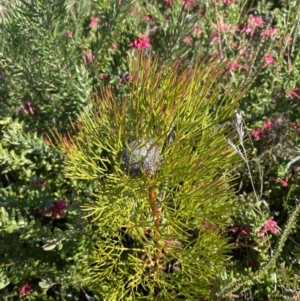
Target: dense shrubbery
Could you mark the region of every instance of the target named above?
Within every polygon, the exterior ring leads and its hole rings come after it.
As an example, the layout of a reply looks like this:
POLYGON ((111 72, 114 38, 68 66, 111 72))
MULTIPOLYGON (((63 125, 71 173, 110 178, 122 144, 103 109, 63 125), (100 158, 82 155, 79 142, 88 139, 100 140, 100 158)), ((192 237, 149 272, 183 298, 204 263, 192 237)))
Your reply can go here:
POLYGON ((297 222, 299 186, 299 98, 299 24, 300 4, 298 0, 281 1, 214 0, 82 1, 57 0, 24 1, 1 1, 0 10, 0 189, 1 229, 0 292, 3 300, 52 300, 118 300, 149 299, 218 300, 298 300, 299 246, 297 222), (124 149, 129 150, 132 140, 147 145, 147 138, 164 151, 157 171, 136 179, 124 174, 124 149), (201 154, 206 153, 207 172, 201 169, 201 154), (137 53, 154 58, 150 67, 137 53), (130 207, 138 198, 143 200, 140 210, 130 207), (209 245, 214 245, 216 254, 208 259, 209 245), (190 235, 195 241, 193 247, 186 238, 190 235), (221 194, 213 200, 209 191, 221 194), (206 97, 207 103, 197 101, 197 92, 202 100, 206 97), (155 222, 148 218, 162 213, 155 222), (206 58, 201 68, 192 68, 206 58), (149 194, 149 199, 140 191, 141 187, 149 194), (228 154, 230 160, 221 162, 228 154), (196 173, 194 163, 200 166, 196 173))

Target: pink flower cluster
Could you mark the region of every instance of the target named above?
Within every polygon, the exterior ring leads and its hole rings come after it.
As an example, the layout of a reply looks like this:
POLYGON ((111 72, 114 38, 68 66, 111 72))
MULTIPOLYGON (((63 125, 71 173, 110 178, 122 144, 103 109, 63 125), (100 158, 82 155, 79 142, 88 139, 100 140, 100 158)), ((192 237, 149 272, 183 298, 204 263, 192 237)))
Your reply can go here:
POLYGON ((271 28, 269 29, 268 29, 262 32, 260 35, 261 36, 263 40, 267 40, 270 37, 276 34, 277 32, 277 28, 271 28))
POLYGON ((277 224, 273 219, 273 217, 270 217, 267 222, 260 231, 260 233, 264 234, 268 232, 274 233, 275 234, 280 233, 280 231, 277 226, 277 224))
POLYGON ((256 128, 252 130, 251 134, 257 141, 263 139, 267 137, 267 130, 271 129, 273 126, 273 122, 272 124, 271 120, 266 120, 263 125, 262 128, 256 127, 256 128))
POLYGON ((60 200, 56 202, 52 208, 45 209, 47 210, 44 212, 48 214, 51 213, 51 218, 53 219, 57 217, 58 216, 63 217, 64 215, 64 210, 67 209, 67 206, 64 200, 60 200))
POLYGON ((147 37, 143 36, 144 37, 139 37, 135 39, 134 40, 134 41, 130 43, 130 47, 133 48, 134 48, 138 50, 146 49, 150 47, 151 45, 150 46, 150 41, 147 37))
POLYGON ((249 16, 249 21, 248 23, 244 25, 243 30, 242 28, 241 33, 246 33, 246 34, 251 36, 252 37, 254 33, 257 28, 263 28, 265 24, 264 20, 259 16, 253 16, 251 13, 249 16))
POLYGON ((30 294, 33 292, 33 285, 29 283, 26 280, 26 283, 25 281, 21 287, 20 286, 18 290, 20 295, 23 296, 30 294))
POLYGON ((236 225, 232 227, 226 232, 232 232, 230 233, 236 234, 236 238, 235 243, 237 247, 241 238, 245 239, 244 240, 244 243, 247 244, 247 236, 251 231, 251 227, 247 225, 236 225))

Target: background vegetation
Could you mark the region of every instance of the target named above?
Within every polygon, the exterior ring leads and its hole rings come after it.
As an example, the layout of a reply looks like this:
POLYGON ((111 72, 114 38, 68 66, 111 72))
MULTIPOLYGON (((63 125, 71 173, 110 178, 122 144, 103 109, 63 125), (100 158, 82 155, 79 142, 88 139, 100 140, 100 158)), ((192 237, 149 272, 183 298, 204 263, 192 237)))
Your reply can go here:
POLYGON ((207 0, 89 1, 53 0, 40 1, 13 0, 0 2, 0 207, 1 211, 0 228, 0 293, 3 300, 177 300, 299 300, 299 275, 298 174, 300 121, 299 116, 299 29, 300 1, 207 0), (149 175, 141 162, 139 178, 132 177, 123 155, 126 149, 131 155, 135 149, 130 142, 142 139, 141 149, 145 148, 150 138, 162 153, 158 170, 149 175), (104 269, 102 265, 109 261, 109 255, 118 268, 104 269), (164 219, 158 229, 155 217, 157 212, 165 215, 164 219), (151 203, 151 187, 162 203, 151 203), (131 204, 142 199, 142 206, 134 210, 131 204), (196 173, 192 163, 200 167, 196 173), (201 158, 206 153, 203 168, 201 158), (215 254, 209 249, 214 244, 215 254), (188 238, 194 238, 194 246, 188 238))

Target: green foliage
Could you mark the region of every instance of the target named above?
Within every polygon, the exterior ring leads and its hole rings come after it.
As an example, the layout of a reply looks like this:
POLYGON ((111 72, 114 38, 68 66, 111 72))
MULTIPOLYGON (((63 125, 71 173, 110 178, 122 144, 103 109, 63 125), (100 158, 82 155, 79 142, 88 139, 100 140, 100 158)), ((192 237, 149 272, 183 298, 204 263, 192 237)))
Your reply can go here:
POLYGON ((96 300, 122 285, 126 286, 125 297, 148 298, 155 293, 183 299, 197 291, 197 297, 209 298, 206 292, 214 288, 209 297, 219 301, 218 295, 223 295, 222 300, 289 300, 298 298, 300 258, 298 237, 299 224, 289 219, 298 207, 299 185, 299 62, 299 25, 300 1, 196 0, 111 0, 53 0, 45 1, 12 0, 0 2, 0 253, 0 295, 3 300, 17 300, 24 292, 26 300, 96 300), (239 140, 233 139, 227 123, 231 116, 225 109, 233 86, 240 89, 248 83, 249 88, 238 104, 243 124, 237 128, 239 140), (193 74, 203 57, 215 57, 213 63, 226 75, 202 83, 205 87, 184 83, 197 81, 201 76, 193 74), (224 235, 232 243, 230 251, 226 242, 223 250, 216 251, 216 276, 207 270, 208 254, 189 265, 190 261, 206 249, 194 251, 194 246, 206 245, 202 237, 219 247, 225 242, 224 235), (234 161, 234 156, 223 166, 216 151, 226 142, 218 140, 222 133, 244 160, 234 161), (70 133, 62 150, 45 144, 43 138, 54 125, 60 135, 70 133), (157 55, 153 68, 139 68, 138 61, 127 63, 127 58, 135 60, 135 47, 148 55, 157 55), (196 97, 195 107, 181 101, 191 98, 188 92, 192 85, 201 94, 213 92, 207 99, 215 98, 209 105, 196 97), (217 197, 216 203, 210 199, 218 193, 231 196, 230 201, 217 197), (204 163, 195 158, 201 151, 207 156, 204 163), (144 38, 145 44, 133 45, 137 38, 144 38), (137 279, 141 274, 146 275, 142 287, 137 279), (88 209, 89 218, 83 219, 83 208, 88 209), (196 183, 202 174, 203 180, 196 191, 196 183), (229 258, 228 265, 224 265, 224 251, 229 258), (201 278, 190 281, 188 275, 195 275, 201 278), (174 72, 167 66, 175 60, 174 72), (208 139, 212 142, 205 148, 202 143, 208 139), (105 275, 104 267, 110 267, 119 260, 105 275), (208 197, 208 204, 203 205, 203 197, 208 197), (194 172, 195 182, 187 174, 194 172), (191 212, 196 198, 200 201, 191 212), (200 106, 204 111, 195 116, 200 106), (211 218, 202 222, 206 213, 211 218), (201 261, 201 269, 193 271, 201 261), (235 167, 229 175, 231 162, 235 167), (160 289, 154 279, 162 282, 160 289), (76 122, 79 115, 83 125, 76 122), (192 257, 187 256, 188 251, 194 252, 192 257), (289 232, 278 232, 283 227, 289 232), (145 104, 135 108, 134 103, 145 104), (176 286, 184 280, 185 286, 176 286), (154 81, 155 69, 159 74, 154 81))
POLYGON ((272 267, 276 266, 276 262, 279 256, 281 255, 283 247, 295 223, 298 214, 300 210, 300 203, 295 208, 294 212, 292 213, 286 226, 274 251, 274 253, 269 261, 264 265, 255 273, 250 273, 250 275, 245 276, 238 279, 233 280, 228 284, 221 288, 222 289, 218 288, 215 292, 218 297, 222 297, 228 295, 231 293, 237 291, 241 287, 246 288, 244 287, 250 286, 257 282, 265 276, 267 272, 269 272, 272 267))
POLYGON ((96 187, 93 200, 82 205, 97 227, 97 235, 94 239, 95 247, 88 252, 90 262, 88 283, 94 283, 93 288, 104 296, 106 300, 147 300, 160 299, 169 300, 178 298, 195 299, 207 293, 213 280, 222 270, 226 264, 226 253, 229 249, 222 231, 229 225, 234 206, 231 200, 232 192, 230 185, 232 178, 229 173, 235 160, 234 151, 228 144, 225 137, 232 134, 227 126, 219 127, 223 122, 232 116, 234 107, 243 93, 233 90, 219 101, 218 96, 219 89, 213 84, 219 79, 223 64, 219 65, 212 61, 198 64, 193 68, 184 68, 178 63, 159 65, 157 60, 150 57, 139 56, 131 61, 131 72, 132 80, 128 85, 129 91, 127 97, 117 98, 108 87, 103 89, 94 99, 94 109, 86 108, 79 117, 78 126, 78 134, 74 137, 61 137, 53 133, 66 157, 65 166, 65 175, 70 178, 94 182, 96 187), (136 160, 136 148, 131 145, 132 141, 139 141, 141 146, 149 154, 140 154, 141 174, 131 174, 129 168, 124 170, 124 151, 131 153, 131 160, 136 160), (150 172, 142 162, 151 152, 154 147, 160 150, 161 160, 155 170, 150 172), (170 131, 174 131, 173 142, 165 143, 170 131))
MULTIPOLYGON (((108 7, 97 6, 89 1, 81 1, 75 2, 62 0, 60 1, 11 1, 6 4, 7 13, 1 25, 0 44, 0 67, 2 71, 4 80, 0 83, 4 94, 2 101, 6 103, 0 113, 2 117, 10 116, 17 117, 26 121, 26 127, 41 134, 45 132, 54 125, 62 132, 66 132, 71 129, 65 121, 69 119, 74 119, 80 110, 89 105, 88 98, 94 87, 98 85, 100 81, 99 75, 108 69, 112 70, 118 60, 118 68, 126 68, 120 65, 123 49, 112 52, 112 43, 122 36, 122 27, 124 22, 119 22, 121 15, 125 14, 129 7, 131 2, 122 6, 116 5, 117 1, 112 1, 108 7), (95 30, 89 26, 91 9, 99 13, 101 25, 109 21, 113 27, 108 35, 108 29, 102 26, 95 30), (106 56, 109 51, 113 56, 106 56)), ((112 71, 120 72, 120 69, 112 71)))
MULTIPOLYGON (((24 134, 23 125, 9 118, 1 122, 0 166, 1 172, 0 206, 1 211, 0 226, 0 258, 1 290, 10 284, 11 288, 25 280, 36 282, 47 280, 50 285, 46 288, 38 288, 38 284, 36 284, 34 296, 45 296, 57 282, 79 289, 81 280, 76 275, 80 268, 77 264, 78 258, 83 256, 89 243, 88 237, 85 233, 89 227, 80 217, 80 208, 75 202, 79 195, 83 197, 80 186, 73 182, 63 177, 62 168, 62 156, 57 151, 50 147, 40 138, 29 133, 24 134), (67 207, 67 212, 53 217, 49 216, 56 202, 64 197, 67 207)), ((1 292, 1 297, 6 298, 15 294, 1 292)))

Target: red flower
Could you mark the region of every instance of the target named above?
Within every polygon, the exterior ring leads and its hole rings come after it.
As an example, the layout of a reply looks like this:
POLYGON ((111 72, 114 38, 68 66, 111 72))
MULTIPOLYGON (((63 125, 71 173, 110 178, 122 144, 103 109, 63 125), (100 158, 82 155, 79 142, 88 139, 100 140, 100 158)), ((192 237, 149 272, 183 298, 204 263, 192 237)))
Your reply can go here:
POLYGON ((273 219, 273 217, 269 218, 267 222, 260 231, 260 233, 264 233, 263 234, 267 232, 270 232, 275 234, 280 233, 280 230, 278 229, 277 224, 273 219))
POLYGON ((145 37, 139 37, 134 40, 130 45, 131 48, 135 48, 139 50, 148 48, 152 45, 150 45, 150 41, 147 37, 143 36, 145 37))
POLYGON ((53 219, 57 217, 58 216, 63 217, 64 215, 64 210, 67 209, 67 206, 64 200, 60 200, 56 202, 52 208, 46 209, 45 213, 51 213, 51 218, 53 219))
POLYGON ((23 296, 30 294, 33 292, 33 285, 29 283, 26 280, 26 283, 25 281, 21 287, 20 286, 18 290, 20 295, 23 296))

